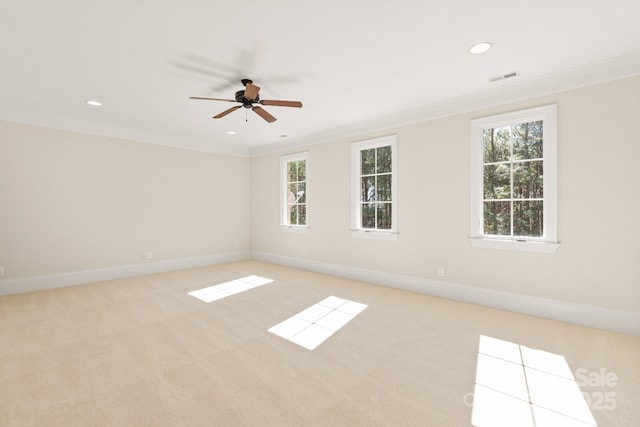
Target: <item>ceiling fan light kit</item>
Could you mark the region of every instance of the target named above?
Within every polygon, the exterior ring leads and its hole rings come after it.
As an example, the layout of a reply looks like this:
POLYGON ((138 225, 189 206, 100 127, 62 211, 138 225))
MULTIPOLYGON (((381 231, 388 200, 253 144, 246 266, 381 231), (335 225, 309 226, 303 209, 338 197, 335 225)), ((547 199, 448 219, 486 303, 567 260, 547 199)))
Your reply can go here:
POLYGON ((241 83, 245 86, 245 90, 240 90, 235 93, 235 99, 229 99, 202 97, 190 97, 190 99, 201 100, 208 100, 232 102, 240 103, 242 105, 237 105, 226 110, 214 116, 213 119, 219 119, 243 107, 251 110, 266 121, 270 123, 278 120, 263 108, 259 105, 290 107, 301 108, 303 104, 299 101, 271 100, 262 100, 259 95, 260 87, 253 84, 253 81, 249 79, 242 79, 241 83))

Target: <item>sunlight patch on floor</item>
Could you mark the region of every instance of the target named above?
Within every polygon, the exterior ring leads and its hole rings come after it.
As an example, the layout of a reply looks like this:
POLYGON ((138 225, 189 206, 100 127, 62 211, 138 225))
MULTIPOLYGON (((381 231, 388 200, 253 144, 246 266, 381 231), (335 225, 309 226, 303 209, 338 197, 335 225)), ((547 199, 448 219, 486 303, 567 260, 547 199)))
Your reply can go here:
POLYGON ((273 282, 274 280, 254 275, 251 275, 227 282, 193 291, 187 293, 188 294, 204 302, 208 303, 242 292, 273 282))
POLYGON ((565 358, 561 355, 539 350, 531 349, 522 345, 485 336, 480 336, 480 340, 473 402, 472 423, 474 427, 496 426, 543 427, 569 426, 585 427, 597 425, 565 358))
POLYGON ((269 329, 268 331, 289 341, 299 345, 309 350, 313 350, 369 306, 364 304, 332 296, 327 298, 269 329))

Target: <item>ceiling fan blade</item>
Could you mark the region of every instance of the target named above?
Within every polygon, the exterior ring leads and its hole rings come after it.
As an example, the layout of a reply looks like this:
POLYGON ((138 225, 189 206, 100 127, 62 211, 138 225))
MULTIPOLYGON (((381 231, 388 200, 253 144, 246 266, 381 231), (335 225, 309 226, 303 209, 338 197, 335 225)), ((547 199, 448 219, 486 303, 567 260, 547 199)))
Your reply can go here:
POLYGON ((294 107, 300 108, 302 107, 302 103, 298 101, 294 101, 274 100, 261 100, 259 104, 273 106, 294 107))
POLYGON ((220 113, 215 116, 213 116, 214 119, 221 118, 238 109, 242 107, 242 105, 238 105, 230 108, 220 113))
POLYGON ((255 100, 261 88, 251 83, 247 83, 245 88, 244 95, 247 99, 251 100, 255 100))
POLYGON ((277 119, 265 110, 262 108, 258 106, 254 106, 252 109, 253 111, 265 120, 270 123, 276 121, 277 119))
POLYGON ((236 100, 226 99, 217 98, 201 97, 189 97, 189 99, 200 100, 209 100, 220 101, 237 102, 236 100))

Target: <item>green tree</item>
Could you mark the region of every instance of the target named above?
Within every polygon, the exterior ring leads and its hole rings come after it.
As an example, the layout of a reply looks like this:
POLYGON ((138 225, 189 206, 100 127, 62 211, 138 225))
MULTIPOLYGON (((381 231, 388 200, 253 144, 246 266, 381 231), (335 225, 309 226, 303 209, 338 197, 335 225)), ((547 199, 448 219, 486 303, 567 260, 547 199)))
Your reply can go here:
POLYGON ((484 230, 485 234, 524 236, 541 236, 543 231, 543 129, 543 121, 536 121, 489 129, 483 131, 483 156, 484 160, 483 173, 484 215, 484 230))

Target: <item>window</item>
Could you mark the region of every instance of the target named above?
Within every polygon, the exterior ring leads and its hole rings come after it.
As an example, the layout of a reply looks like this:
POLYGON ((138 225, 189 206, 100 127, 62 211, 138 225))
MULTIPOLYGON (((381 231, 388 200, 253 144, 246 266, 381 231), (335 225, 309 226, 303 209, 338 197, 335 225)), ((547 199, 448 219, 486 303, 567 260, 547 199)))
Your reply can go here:
POLYGON ((308 226, 307 221, 307 201, 308 197, 307 178, 308 167, 307 157, 307 153, 303 153, 281 157, 281 225, 285 227, 290 227, 303 228, 308 226))
POLYGON ((475 120, 471 121, 471 241, 474 246, 544 252, 553 252, 557 249, 556 214, 557 161, 556 136, 556 107, 554 105, 475 120))
POLYGON ((396 136, 390 136, 352 144, 352 232, 361 237, 363 232, 378 232, 371 235, 388 237, 397 233, 396 214, 397 210, 396 147, 396 136))

